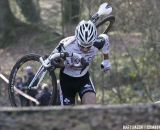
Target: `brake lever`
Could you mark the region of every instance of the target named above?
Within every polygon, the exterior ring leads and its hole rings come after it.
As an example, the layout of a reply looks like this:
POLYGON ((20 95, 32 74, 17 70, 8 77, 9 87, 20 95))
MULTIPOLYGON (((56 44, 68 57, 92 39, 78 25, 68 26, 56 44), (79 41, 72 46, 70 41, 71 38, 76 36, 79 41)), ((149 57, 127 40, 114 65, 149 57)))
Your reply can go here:
POLYGON ((69 54, 68 52, 61 52, 59 57, 54 59, 51 59, 51 65, 55 66, 55 68, 60 68, 64 67, 64 64, 62 64, 63 60, 67 60, 66 59, 67 56, 68 58, 69 54))

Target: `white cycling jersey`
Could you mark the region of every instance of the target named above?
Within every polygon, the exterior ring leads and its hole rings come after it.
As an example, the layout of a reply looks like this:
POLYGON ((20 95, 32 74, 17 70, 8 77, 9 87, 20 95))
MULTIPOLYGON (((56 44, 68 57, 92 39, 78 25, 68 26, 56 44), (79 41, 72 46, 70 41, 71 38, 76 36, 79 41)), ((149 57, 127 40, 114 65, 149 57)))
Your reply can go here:
MULTIPOLYGON (((69 37, 68 37, 60 41, 60 43, 64 43, 63 44, 66 52, 73 53, 77 53, 81 55, 89 64, 89 66, 87 66, 81 73, 82 67, 83 66, 79 66, 80 60, 79 58, 73 57, 67 57, 65 61, 65 66, 63 72, 64 73, 72 77, 81 77, 83 76, 88 72, 89 68, 90 65, 97 53, 98 53, 99 49, 97 47, 93 46, 91 48, 87 53, 85 51, 85 53, 80 50, 80 47, 79 47, 77 42, 75 36, 71 36, 69 37)), ((102 53, 106 54, 109 53, 109 40, 107 35, 106 34, 103 34, 99 35, 99 37, 103 37, 105 40, 105 44, 101 47, 102 49, 102 53)))

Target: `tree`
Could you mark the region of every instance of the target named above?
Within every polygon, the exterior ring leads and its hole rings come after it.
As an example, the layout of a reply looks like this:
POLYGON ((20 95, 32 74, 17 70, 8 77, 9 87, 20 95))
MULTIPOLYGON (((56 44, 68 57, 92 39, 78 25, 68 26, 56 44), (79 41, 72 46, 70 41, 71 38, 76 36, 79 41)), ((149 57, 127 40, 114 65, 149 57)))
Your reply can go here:
POLYGON ((63 15, 63 20, 65 23, 69 23, 70 22, 72 24, 77 24, 75 23, 79 22, 79 18, 80 8, 80 4, 79 0, 78 1, 76 0, 63 0, 64 4, 63 15))
POLYGON ((32 23, 36 23, 40 21, 40 15, 39 4, 39 0, 16 0, 17 2, 17 3, 21 9, 21 12, 24 16, 28 22, 32 23))
POLYGON ((14 28, 16 21, 16 19, 12 13, 9 6, 9 1, 7 0, 0 0, 0 47, 5 46, 3 45, 7 42, 8 38, 6 37, 11 37, 12 33, 11 33, 13 28, 14 28))
POLYGON ((80 8, 80 4, 79 0, 62 0, 62 25, 63 35, 67 34, 68 35, 73 35, 74 31, 75 30, 73 30, 79 21, 80 8))

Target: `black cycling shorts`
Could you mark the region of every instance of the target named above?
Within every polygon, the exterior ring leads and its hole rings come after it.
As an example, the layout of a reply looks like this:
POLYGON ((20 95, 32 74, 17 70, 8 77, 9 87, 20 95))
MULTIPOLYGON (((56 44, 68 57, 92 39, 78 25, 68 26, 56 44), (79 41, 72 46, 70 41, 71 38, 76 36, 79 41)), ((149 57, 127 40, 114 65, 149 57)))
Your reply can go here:
POLYGON ((90 79, 89 72, 87 72, 84 76, 80 77, 72 77, 68 75, 63 73, 61 69, 60 74, 60 84, 62 92, 63 99, 63 103, 64 105, 68 105, 75 104, 75 97, 77 92, 82 100, 82 97, 85 93, 90 92, 96 93, 95 92, 95 90, 93 85, 90 79))

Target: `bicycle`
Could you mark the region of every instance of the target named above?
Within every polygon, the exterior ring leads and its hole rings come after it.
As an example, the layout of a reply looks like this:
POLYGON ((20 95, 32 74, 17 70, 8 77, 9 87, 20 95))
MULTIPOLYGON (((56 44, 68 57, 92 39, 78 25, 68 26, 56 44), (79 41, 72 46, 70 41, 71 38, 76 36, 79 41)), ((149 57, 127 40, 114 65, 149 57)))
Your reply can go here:
MULTIPOLYGON (((27 54, 20 58, 13 67, 9 78, 9 83, 8 88, 9 98, 12 106, 17 106, 15 107, 22 106, 19 100, 19 96, 23 96, 24 97, 28 100, 28 99, 32 102, 29 106, 39 105, 39 101, 34 97, 28 94, 28 92, 32 91, 33 89, 38 90, 40 90, 40 86, 45 83, 49 86, 48 89, 51 93, 51 97, 49 102, 48 105, 56 105, 59 99, 60 101, 61 99, 61 94, 58 94, 58 91, 61 92, 60 90, 61 88, 58 89, 57 84, 57 79, 55 73, 56 68, 59 68, 63 66, 60 63, 64 61, 66 57, 77 57, 80 59, 82 67, 84 68, 80 71, 82 72, 88 64, 79 54, 65 52, 65 49, 63 48, 63 44, 59 44, 58 48, 58 52, 55 53, 54 51, 48 56, 41 56, 37 54, 27 54), (32 70, 35 74, 32 80, 29 84, 29 85, 24 87, 22 90, 17 88, 16 85, 16 81, 17 77, 23 77, 24 75, 24 68, 28 66, 32 66, 33 70, 32 70), (35 83, 34 85, 35 81, 39 81, 36 84, 35 83)), ((99 8, 97 12, 91 17, 91 20, 96 26, 98 28, 107 23, 107 28, 102 32, 104 33, 108 33, 108 32, 111 28, 116 18, 112 15, 108 15, 112 12, 112 7, 106 3, 103 3, 99 8), (106 15, 108 16, 101 20, 99 20, 100 17, 106 15)))

